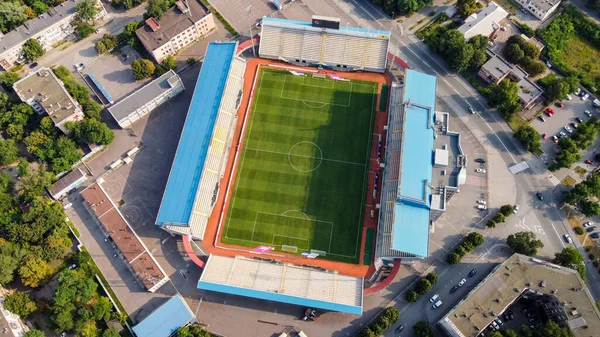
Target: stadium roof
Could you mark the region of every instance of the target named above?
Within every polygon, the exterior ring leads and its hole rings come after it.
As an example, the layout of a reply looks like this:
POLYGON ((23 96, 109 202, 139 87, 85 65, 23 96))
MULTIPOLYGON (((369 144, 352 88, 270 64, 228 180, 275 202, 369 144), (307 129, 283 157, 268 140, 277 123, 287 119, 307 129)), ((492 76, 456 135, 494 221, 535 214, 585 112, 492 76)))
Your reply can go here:
POLYGON ((433 119, 435 110, 436 90, 436 77, 411 70, 406 71, 406 85, 404 89, 404 96, 405 108, 400 180, 397 202, 395 209, 392 249, 422 256, 428 256, 430 191, 429 186, 432 178, 434 141, 433 119))
POLYGON ((266 300, 347 313, 361 315, 362 311, 363 279, 339 274, 335 272, 272 261, 268 261, 238 257, 234 258, 214 255, 210 255, 198 284, 199 289, 208 290, 266 300))
POLYGON ((450 336, 457 336, 474 337, 487 327, 495 317, 500 315, 522 295, 529 297, 543 295, 547 298, 556 298, 559 302, 553 301, 547 308, 553 307, 560 310, 552 314, 547 310, 549 316, 561 315, 575 337, 595 337, 600 329, 600 314, 586 284, 575 270, 523 255, 514 254, 496 268, 443 318, 438 322, 450 336))
MULTIPOLYGON (((311 22, 283 19, 268 17, 263 17, 262 24, 279 24, 283 26, 298 26, 309 27, 319 32, 325 29, 326 32, 331 33, 337 31, 336 29, 322 28, 318 27, 313 27, 311 22)), ((340 26, 339 31, 361 33, 369 35, 369 37, 375 37, 375 36, 387 39, 389 38, 390 32, 386 31, 375 30, 357 27, 344 26, 340 26)))
POLYGON ((208 47, 196 85, 167 183, 156 222, 158 226, 166 223, 183 225, 187 225, 189 221, 207 153, 226 82, 237 43, 217 43, 211 42, 208 47))
POLYGON ((180 327, 192 321, 196 321, 195 316, 183 298, 178 294, 170 299, 154 311, 137 325, 133 327, 133 330, 138 337, 169 337, 180 327))

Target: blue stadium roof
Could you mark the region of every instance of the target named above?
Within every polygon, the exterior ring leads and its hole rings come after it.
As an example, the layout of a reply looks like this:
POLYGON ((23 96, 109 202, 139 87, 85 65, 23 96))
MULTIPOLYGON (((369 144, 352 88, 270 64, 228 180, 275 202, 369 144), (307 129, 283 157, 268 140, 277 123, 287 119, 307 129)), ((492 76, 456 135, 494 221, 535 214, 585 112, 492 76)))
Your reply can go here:
POLYGON ((188 112, 172 167, 156 221, 157 226, 167 223, 181 225, 187 225, 191 214, 196 193, 203 169, 208 147, 211 139, 216 118, 221 101, 226 81, 237 44, 233 42, 229 43, 219 43, 211 42, 208 46, 199 76, 197 80, 192 100, 188 112))
MULTIPOLYGON (((391 31, 385 31, 375 30, 358 27, 340 26, 339 30, 341 31, 345 30, 370 34, 385 35, 389 36, 391 31)), ((263 17, 263 22, 277 22, 282 23, 293 24, 301 26, 312 27, 312 22, 308 22, 295 20, 290 20, 277 18, 267 17, 263 17)))
POLYGON ((180 295, 176 295, 161 306, 133 328, 133 330, 138 337, 168 337, 174 333, 178 328, 192 321, 196 321, 195 316, 180 295))
POLYGON ((407 70, 406 77, 406 85, 404 91, 404 102, 410 101, 411 104, 407 105, 405 117, 399 194, 395 208, 394 227, 392 245, 393 249, 421 256, 428 256, 430 189, 427 184, 431 184, 433 164, 434 139, 433 120, 435 111, 436 89, 436 77, 411 70, 407 70))

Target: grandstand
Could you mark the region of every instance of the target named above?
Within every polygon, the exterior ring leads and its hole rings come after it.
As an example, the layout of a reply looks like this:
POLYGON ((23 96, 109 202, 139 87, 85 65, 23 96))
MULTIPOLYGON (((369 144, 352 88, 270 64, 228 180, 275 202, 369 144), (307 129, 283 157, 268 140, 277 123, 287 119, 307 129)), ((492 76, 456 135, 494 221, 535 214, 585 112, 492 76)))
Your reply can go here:
POLYGON ((396 258, 415 259, 427 257, 429 234, 431 199, 430 185, 433 167, 432 154, 434 147, 434 126, 436 77, 410 70, 406 71, 406 84, 404 88, 394 83, 391 97, 386 156, 386 169, 384 174, 381 205, 376 244, 376 258, 392 259, 396 258))
POLYGON ((203 239, 208 219, 215 204, 219 189, 219 182, 224 173, 235 126, 236 114, 241 100, 245 67, 245 60, 234 55, 238 44, 231 42, 223 43, 211 42, 208 47, 197 82, 165 190, 157 218, 156 224, 167 231, 178 234, 189 234, 194 238, 203 239))
POLYGON ((238 256, 234 258, 214 255, 210 255, 198 284, 199 289, 208 290, 230 294, 309 307, 361 315, 363 298, 363 279, 347 276, 317 268, 301 266, 264 259, 251 259, 238 256))
POLYGON ((261 38, 259 53, 260 57, 265 58, 279 60, 299 65, 328 67, 343 71, 360 70, 376 72, 385 72, 390 32, 351 27, 327 28, 336 26, 327 23, 340 23, 338 18, 314 17, 312 22, 298 21, 264 17, 262 21, 261 38))

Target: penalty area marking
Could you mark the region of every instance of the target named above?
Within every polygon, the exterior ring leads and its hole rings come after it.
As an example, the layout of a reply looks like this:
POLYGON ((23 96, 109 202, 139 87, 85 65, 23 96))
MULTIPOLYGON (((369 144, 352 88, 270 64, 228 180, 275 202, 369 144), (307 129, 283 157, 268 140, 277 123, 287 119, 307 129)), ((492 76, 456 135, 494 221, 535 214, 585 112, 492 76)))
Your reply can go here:
POLYGON ((285 97, 284 94, 287 76, 294 76, 292 75, 285 75, 280 96, 281 99, 299 101, 304 102, 306 105, 306 102, 311 103, 328 105, 343 107, 350 107, 351 103, 352 95, 353 83, 350 83, 350 91, 349 95, 348 102, 347 104, 340 104, 328 102, 316 101, 297 98, 295 98, 285 97))

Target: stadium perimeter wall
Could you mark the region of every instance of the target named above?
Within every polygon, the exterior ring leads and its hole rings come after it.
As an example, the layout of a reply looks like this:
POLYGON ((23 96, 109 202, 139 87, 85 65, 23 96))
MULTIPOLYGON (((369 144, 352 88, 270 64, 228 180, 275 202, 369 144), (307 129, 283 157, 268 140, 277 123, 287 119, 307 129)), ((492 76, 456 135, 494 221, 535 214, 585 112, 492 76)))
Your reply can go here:
MULTIPOLYGON (((287 63, 264 59, 254 58, 247 62, 244 78, 243 99, 238 111, 238 119, 225 174, 221 182, 222 186, 219 192, 218 198, 208 223, 203 242, 207 254, 215 254, 233 257, 239 255, 255 258, 258 254, 251 252, 250 248, 220 243, 220 237, 226 216, 231 195, 229 191, 233 189, 238 161, 242 151, 246 128, 250 113, 258 71, 263 67, 295 70, 305 72, 317 72, 316 68, 294 66, 287 63)), ((363 260, 367 227, 377 229, 377 212, 374 206, 379 202, 380 192, 373 198, 373 183, 375 172, 379 165, 376 159, 377 155, 377 141, 373 141, 371 152, 371 165, 369 170, 368 187, 361 245, 360 250, 360 264, 354 264, 318 259, 308 259, 298 255, 279 252, 264 254, 260 256, 295 264, 307 264, 331 270, 336 270, 343 274, 358 277, 363 277, 375 271, 371 260, 370 265, 363 265, 363 260), (371 218, 371 210, 375 210, 375 216, 371 218)), ((345 78, 379 83, 378 97, 375 107, 378 110, 380 101, 380 92, 384 83, 391 84, 391 78, 386 74, 362 72, 350 73, 343 72, 339 75, 345 78)), ((376 111, 373 133, 383 137, 383 144, 385 144, 385 134, 382 129, 387 120, 387 109, 383 111, 376 111)), ((338 73, 334 71, 327 71, 333 73, 338 73)))

